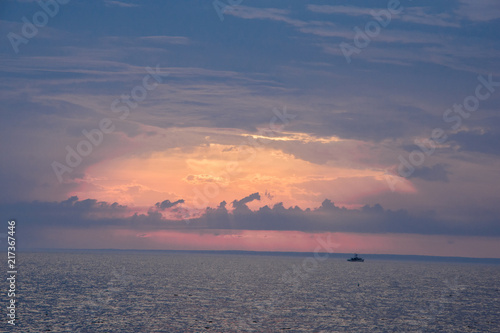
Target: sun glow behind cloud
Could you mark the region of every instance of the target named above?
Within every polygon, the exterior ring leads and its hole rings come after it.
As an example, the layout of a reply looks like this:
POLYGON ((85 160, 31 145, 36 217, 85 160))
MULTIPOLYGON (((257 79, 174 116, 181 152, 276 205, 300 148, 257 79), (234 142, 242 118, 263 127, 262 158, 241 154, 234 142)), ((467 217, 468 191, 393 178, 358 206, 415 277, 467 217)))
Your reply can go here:
MULTIPOLYGON (((380 4, 344 3, 330 5, 291 1, 284 7, 278 2, 247 3, 225 10, 223 24, 211 6, 192 6, 187 2, 142 3, 137 7, 119 6, 118 2, 68 3, 51 22, 15 54, 7 37, 0 43, 2 82, 0 91, 3 120, 0 125, 7 144, 1 146, 3 159, 0 169, 5 190, 0 195, 4 219, 13 212, 48 226, 62 213, 76 230, 108 223, 106 212, 93 207, 89 198, 128 206, 110 213, 109 219, 122 226, 136 219, 146 224, 155 219, 160 228, 179 228, 178 208, 196 208, 202 228, 215 225, 204 213, 226 209, 235 229, 275 228, 277 233, 293 230, 310 231, 391 232, 423 234, 486 236, 498 234, 499 196, 498 104, 500 96, 496 85, 489 98, 455 130, 443 117, 445 110, 473 95, 480 74, 498 83, 498 24, 498 3, 493 0, 478 1, 460 0, 455 4, 445 1, 403 4, 404 9, 347 63, 339 43, 353 43, 356 36, 353 26, 362 29, 373 18, 370 12, 383 10, 380 4), (66 147, 76 148, 85 137, 82 131, 94 129, 102 118, 111 118, 116 129, 59 180, 51 168, 52 161, 67 162, 66 147), (435 146, 435 150, 405 178, 396 176, 402 160, 416 149, 415 139, 427 139, 434 128, 443 128, 449 140, 435 146), (130 106, 130 116, 123 120, 113 109, 113 101, 140 91, 149 67, 167 73, 153 90, 130 106), (231 204, 249 198, 251 222, 231 204), (186 12, 202 26, 185 25, 186 12), (178 203, 173 207, 157 210, 156 203, 178 203), (330 211, 322 206, 326 198, 336 203, 330 211), (88 25, 87 15, 105 15, 88 25), (315 212, 308 214, 293 209, 295 205, 315 212), (77 195, 81 201, 66 203, 69 196, 77 195)), ((6 1, 6 11, 0 11, 5 35, 12 31, 23 32, 19 12, 34 13, 41 8, 35 1, 6 1)), ((140 224, 136 231, 148 239, 147 226, 140 224)), ((385 249, 375 236, 365 240, 385 249)), ((224 237, 213 236, 214 241, 226 242, 224 237)), ((196 244, 193 234, 187 244, 196 244)))
MULTIPOLYGON (((222 135, 225 131, 214 133, 212 128, 212 135, 205 136, 203 144, 182 148, 174 148, 146 153, 131 153, 113 158, 109 158, 89 167, 85 172, 87 177, 79 181, 79 187, 70 194, 82 197, 89 197, 111 202, 116 201, 125 204, 145 207, 166 199, 184 199, 187 205, 196 205, 200 208, 218 205, 222 200, 230 201, 235 198, 244 197, 253 192, 268 193, 261 201, 248 204, 254 209, 264 204, 271 204, 281 202, 288 206, 315 207, 326 198, 333 199, 336 203, 351 207, 363 204, 362 200, 363 196, 388 191, 385 170, 363 167, 353 168, 345 162, 355 163, 360 157, 353 153, 353 146, 360 144, 352 140, 342 140, 336 137, 322 138, 313 137, 305 133, 286 132, 272 137, 255 135, 250 133, 241 134, 242 144, 234 145, 218 141, 215 134, 222 135), (312 149, 328 149, 326 145, 336 145, 338 154, 325 163, 312 163, 284 150, 290 148, 303 146, 305 151, 310 144, 316 145, 312 149), (286 146, 273 146, 274 141, 284 141, 286 146), (244 139, 248 137, 261 140, 248 142, 244 139)), ((411 190, 411 185, 404 186, 400 184, 399 189, 403 191, 411 190)), ((144 142, 136 147, 141 150, 148 142, 144 142)))
MULTIPOLYGON (((304 133, 283 132, 279 132, 279 135, 268 135, 270 136, 265 135, 245 134, 242 136, 246 137, 250 137, 254 139, 260 139, 274 141, 294 141, 302 143, 309 143, 313 142, 324 143, 347 141, 334 136, 325 138, 321 137, 314 137, 308 134, 304 133)), ((266 132, 261 129, 260 132, 266 132)))

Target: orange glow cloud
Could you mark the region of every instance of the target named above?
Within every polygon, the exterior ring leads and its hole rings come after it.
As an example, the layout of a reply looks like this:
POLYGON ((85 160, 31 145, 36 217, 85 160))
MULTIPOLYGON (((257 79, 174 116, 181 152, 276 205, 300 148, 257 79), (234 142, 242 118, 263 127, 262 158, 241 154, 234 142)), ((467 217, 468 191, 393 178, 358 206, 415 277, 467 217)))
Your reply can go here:
MULTIPOLYGON (((291 154, 264 144, 252 146, 209 143, 188 149, 174 148, 142 155, 124 155, 120 157, 107 159, 90 167, 86 171, 87 176, 81 183, 79 189, 70 193, 83 198, 90 197, 100 200, 138 206, 151 206, 156 202, 168 199, 175 200, 181 198, 186 201, 186 205, 201 208, 218 205, 223 200, 229 201, 242 198, 251 193, 258 192, 262 194, 267 191, 270 195, 262 196, 262 201, 249 204, 249 208, 282 202, 287 206, 297 205, 303 208, 317 207, 322 200, 329 198, 341 206, 351 206, 361 202, 363 197, 390 190, 384 170, 367 168, 353 168, 345 165, 345 160, 351 153, 348 149, 343 156, 338 156, 342 163, 329 162, 322 164, 312 163, 291 154)), ((302 133, 286 133, 285 140, 297 140, 297 146, 310 141, 339 145, 346 144, 346 140, 335 138, 314 138, 302 133)), ((415 191, 409 181, 399 183, 397 190, 404 192, 415 191)))

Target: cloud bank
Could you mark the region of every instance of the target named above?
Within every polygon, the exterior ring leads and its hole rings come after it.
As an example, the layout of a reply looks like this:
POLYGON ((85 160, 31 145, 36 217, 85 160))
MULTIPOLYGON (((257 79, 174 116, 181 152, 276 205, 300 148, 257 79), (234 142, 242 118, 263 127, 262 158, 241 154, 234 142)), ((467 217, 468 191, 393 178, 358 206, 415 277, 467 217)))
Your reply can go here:
POLYGON ((385 209, 380 205, 366 205, 358 209, 339 207, 326 198, 319 207, 312 209, 302 209, 296 206, 287 208, 281 203, 276 203, 271 207, 267 205, 251 211, 246 204, 261 197, 258 192, 239 200, 234 200, 232 205, 234 209, 229 211, 225 202, 214 208, 208 207, 200 217, 184 220, 165 218, 161 212, 169 209, 174 213, 182 213, 186 208, 177 207, 183 200, 172 202, 166 200, 150 208, 147 213, 139 213, 133 208, 113 203, 100 202, 91 199, 79 200, 76 196, 60 202, 38 202, 7 204, 0 205, 3 219, 16 218, 21 228, 42 228, 47 227, 70 228, 124 228, 144 232, 170 230, 193 232, 225 230, 256 230, 299 231, 308 233, 329 232, 346 232, 376 234, 395 233, 431 235, 455 235, 500 236, 500 226, 497 220, 486 216, 476 222, 474 226, 457 224, 441 218, 431 211, 416 215, 402 209, 398 210, 385 209), (3 212, 11 212, 9 217, 3 212))

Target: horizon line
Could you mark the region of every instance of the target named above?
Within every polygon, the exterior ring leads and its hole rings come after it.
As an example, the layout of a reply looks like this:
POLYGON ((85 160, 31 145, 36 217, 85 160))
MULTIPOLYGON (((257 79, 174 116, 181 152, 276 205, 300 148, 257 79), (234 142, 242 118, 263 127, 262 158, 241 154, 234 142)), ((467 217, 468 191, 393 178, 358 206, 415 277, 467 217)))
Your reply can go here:
MULTIPOLYGON (((307 256, 312 255, 316 252, 281 251, 263 251, 241 250, 189 250, 167 249, 118 249, 114 248, 98 249, 49 248, 30 248, 28 249, 18 249, 18 252, 24 253, 29 252, 63 252, 92 251, 96 252, 101 251, 108 252, 112 251, 121 252, 173 252, 196 253, 229 254, 267 255, 296 256, 307 256)), ((356 253, 375 260, 379 260, 385 257, 397 257, 391 259, 396 259, 405 257, 410 260, 417 261, 421 261, 425 259, 434 259, 435 262, 441 259, 441 261, 474 261, 488 261, 496 264, 500 264, 500 258, 476 257, 450 256, 407 254, 377 254, 356 252, 356 253)), ((337 252, 333 253, 325 252, 317 252, 321 254, 327 254, 332 257, 339 258, 342 256, 348 256, 353 254, 355 252, 337 252)))

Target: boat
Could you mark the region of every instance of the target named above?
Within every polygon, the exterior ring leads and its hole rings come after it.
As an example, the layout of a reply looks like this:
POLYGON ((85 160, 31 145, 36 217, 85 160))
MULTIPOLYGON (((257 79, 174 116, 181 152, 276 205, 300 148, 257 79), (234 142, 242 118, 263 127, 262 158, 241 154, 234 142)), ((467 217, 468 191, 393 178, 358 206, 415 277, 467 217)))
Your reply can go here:
POLYGON ((347 261, 352 262, 364 262, 364 259, 360 257, 359 258, 357 254, 354 254, 354 257, 352 257, 349 259, 347 259, 347 261))

